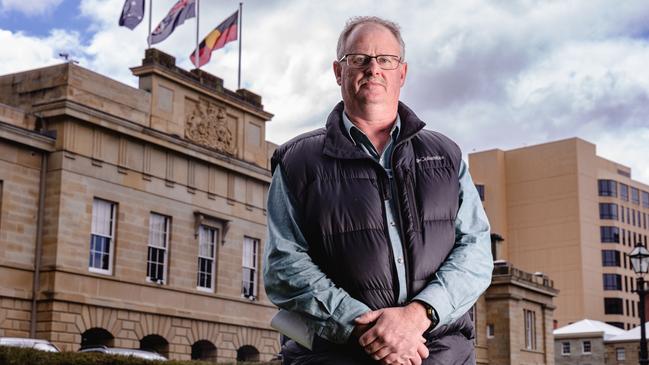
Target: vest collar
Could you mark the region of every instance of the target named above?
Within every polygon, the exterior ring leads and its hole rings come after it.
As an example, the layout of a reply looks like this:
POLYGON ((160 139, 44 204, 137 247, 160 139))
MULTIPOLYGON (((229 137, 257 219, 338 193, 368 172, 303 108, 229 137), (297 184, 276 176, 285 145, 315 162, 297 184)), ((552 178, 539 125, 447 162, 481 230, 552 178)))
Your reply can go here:
MULTIPOLYGON (((368 158, 368 155, 363 150, 358 148, 350 138, 343 128, 342 115, 344 108, 342 100, 334 108, 327 118, 326 127, 326 133, 323 150, 323 153, 328 156, 341 159, 359 159, 368 158)), ((406 140, 411 138, 420 130, 425 126, 425 123, 419 119, 411 109, 400 101, 398 107, 398 112, 401 123, 398 139, 395 145, 400 143, 402 140, 406 140)))

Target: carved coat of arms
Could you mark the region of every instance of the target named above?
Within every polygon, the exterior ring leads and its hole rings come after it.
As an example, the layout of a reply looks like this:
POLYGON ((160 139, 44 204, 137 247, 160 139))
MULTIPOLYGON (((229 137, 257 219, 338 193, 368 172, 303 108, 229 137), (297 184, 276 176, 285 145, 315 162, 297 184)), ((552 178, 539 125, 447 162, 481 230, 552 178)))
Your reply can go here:
POLYGON ((220 107, 216 107, 212 104, 202 99, 195 107, 193 111, 186 116, 185 131, 185 138, 186 138, 198 144, 211 148, 216 149, 227 154, 233 155, 235 147, 232 133, 228 127, 226 116, 225 108, 220 107))

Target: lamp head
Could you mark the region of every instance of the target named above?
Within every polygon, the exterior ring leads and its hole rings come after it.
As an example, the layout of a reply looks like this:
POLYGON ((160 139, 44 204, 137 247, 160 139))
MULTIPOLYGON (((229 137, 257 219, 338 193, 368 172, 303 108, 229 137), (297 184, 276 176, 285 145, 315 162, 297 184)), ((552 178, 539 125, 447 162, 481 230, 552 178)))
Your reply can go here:
POLYGON ((644 276, 649 271, 649 251, 643 246, 637 243, 634 248, 629 255, 633 271, 638 275, 644 276))

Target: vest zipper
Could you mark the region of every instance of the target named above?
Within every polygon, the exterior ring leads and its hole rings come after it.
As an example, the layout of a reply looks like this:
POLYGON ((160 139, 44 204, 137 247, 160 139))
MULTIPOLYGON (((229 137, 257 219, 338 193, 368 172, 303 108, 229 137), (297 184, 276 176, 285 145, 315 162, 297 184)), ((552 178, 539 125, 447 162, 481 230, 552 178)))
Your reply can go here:
MULTIPOLYGON (((406 297, 411 298, 411 276, 409 268, 409 259, 408 257, 409 253, 405 244, 405 239, 403 223, 402 209, 400 200, 396 196, 394 200, 398 216, 399 232, 403 253, 404 266, 406 277, 406 297)), ((390 164, 395 181, 395 188, 397 195, 400 195, 399 189, 400 189, 398 182, 396 179, 395 156, 398 147, 399 147, 416 135, 416 133, 408 138, 400 141, 394 146, 390 159, 390 164)))

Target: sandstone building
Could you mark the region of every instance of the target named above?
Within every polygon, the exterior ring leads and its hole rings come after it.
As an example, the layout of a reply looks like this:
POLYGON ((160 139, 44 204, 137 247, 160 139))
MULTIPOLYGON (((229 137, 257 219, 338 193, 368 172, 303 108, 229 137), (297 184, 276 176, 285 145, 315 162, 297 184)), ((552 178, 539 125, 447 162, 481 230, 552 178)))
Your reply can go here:
POLYGON ((597 156, 595 144, 576 138, 505 151, 493 150, 469 154, 471 173, 484 198, 484 204, 494 233, 501 235, 504 240, 498 247, 498 259, 503 259, 528 272, 542 272, 552 278, 560 292, 555 302, 557 326, 562 326, 587 318, 602 321, 626 330, 638 324, 638 295, 633 291, 636 279, 627 256, 636 244, 647 245, 649 205, 649 186, 632 179, 630 167, 597 156))
POLYGON ((100 344, 118 347, 153 349, 172 359, 204 359, 212 361, 270 359, 279 351, 278 334, 268 326, 275 309, 265 296, 259 268, 266 232, 265 196, 270 180, 268 160, 274 146, 265 141, 265 128, 272 115, 264 110, 260 97, 246 90, 231 91, 223 88, 222 80, 205 72, 179 70, 173 57, 149 48, 141 66, 131 69, 139 79, 139 90, 70 63, 62 64, 0 77, 0 336, 38 337, 49 339, 64 350, 75 351, 81 346, 100 344))
POLYGON ((541 365, 554 364, 554 349, 552 333, 553 314, 554 308, 553 299, 557 294, 552 281, 546 276, 533 274, 522 271, 503 261, 495 262, 491 285, 472 308, 471 313, 476 331, 475 343, 477 364, 486 365, 514 364, 525 365, 541 365))

